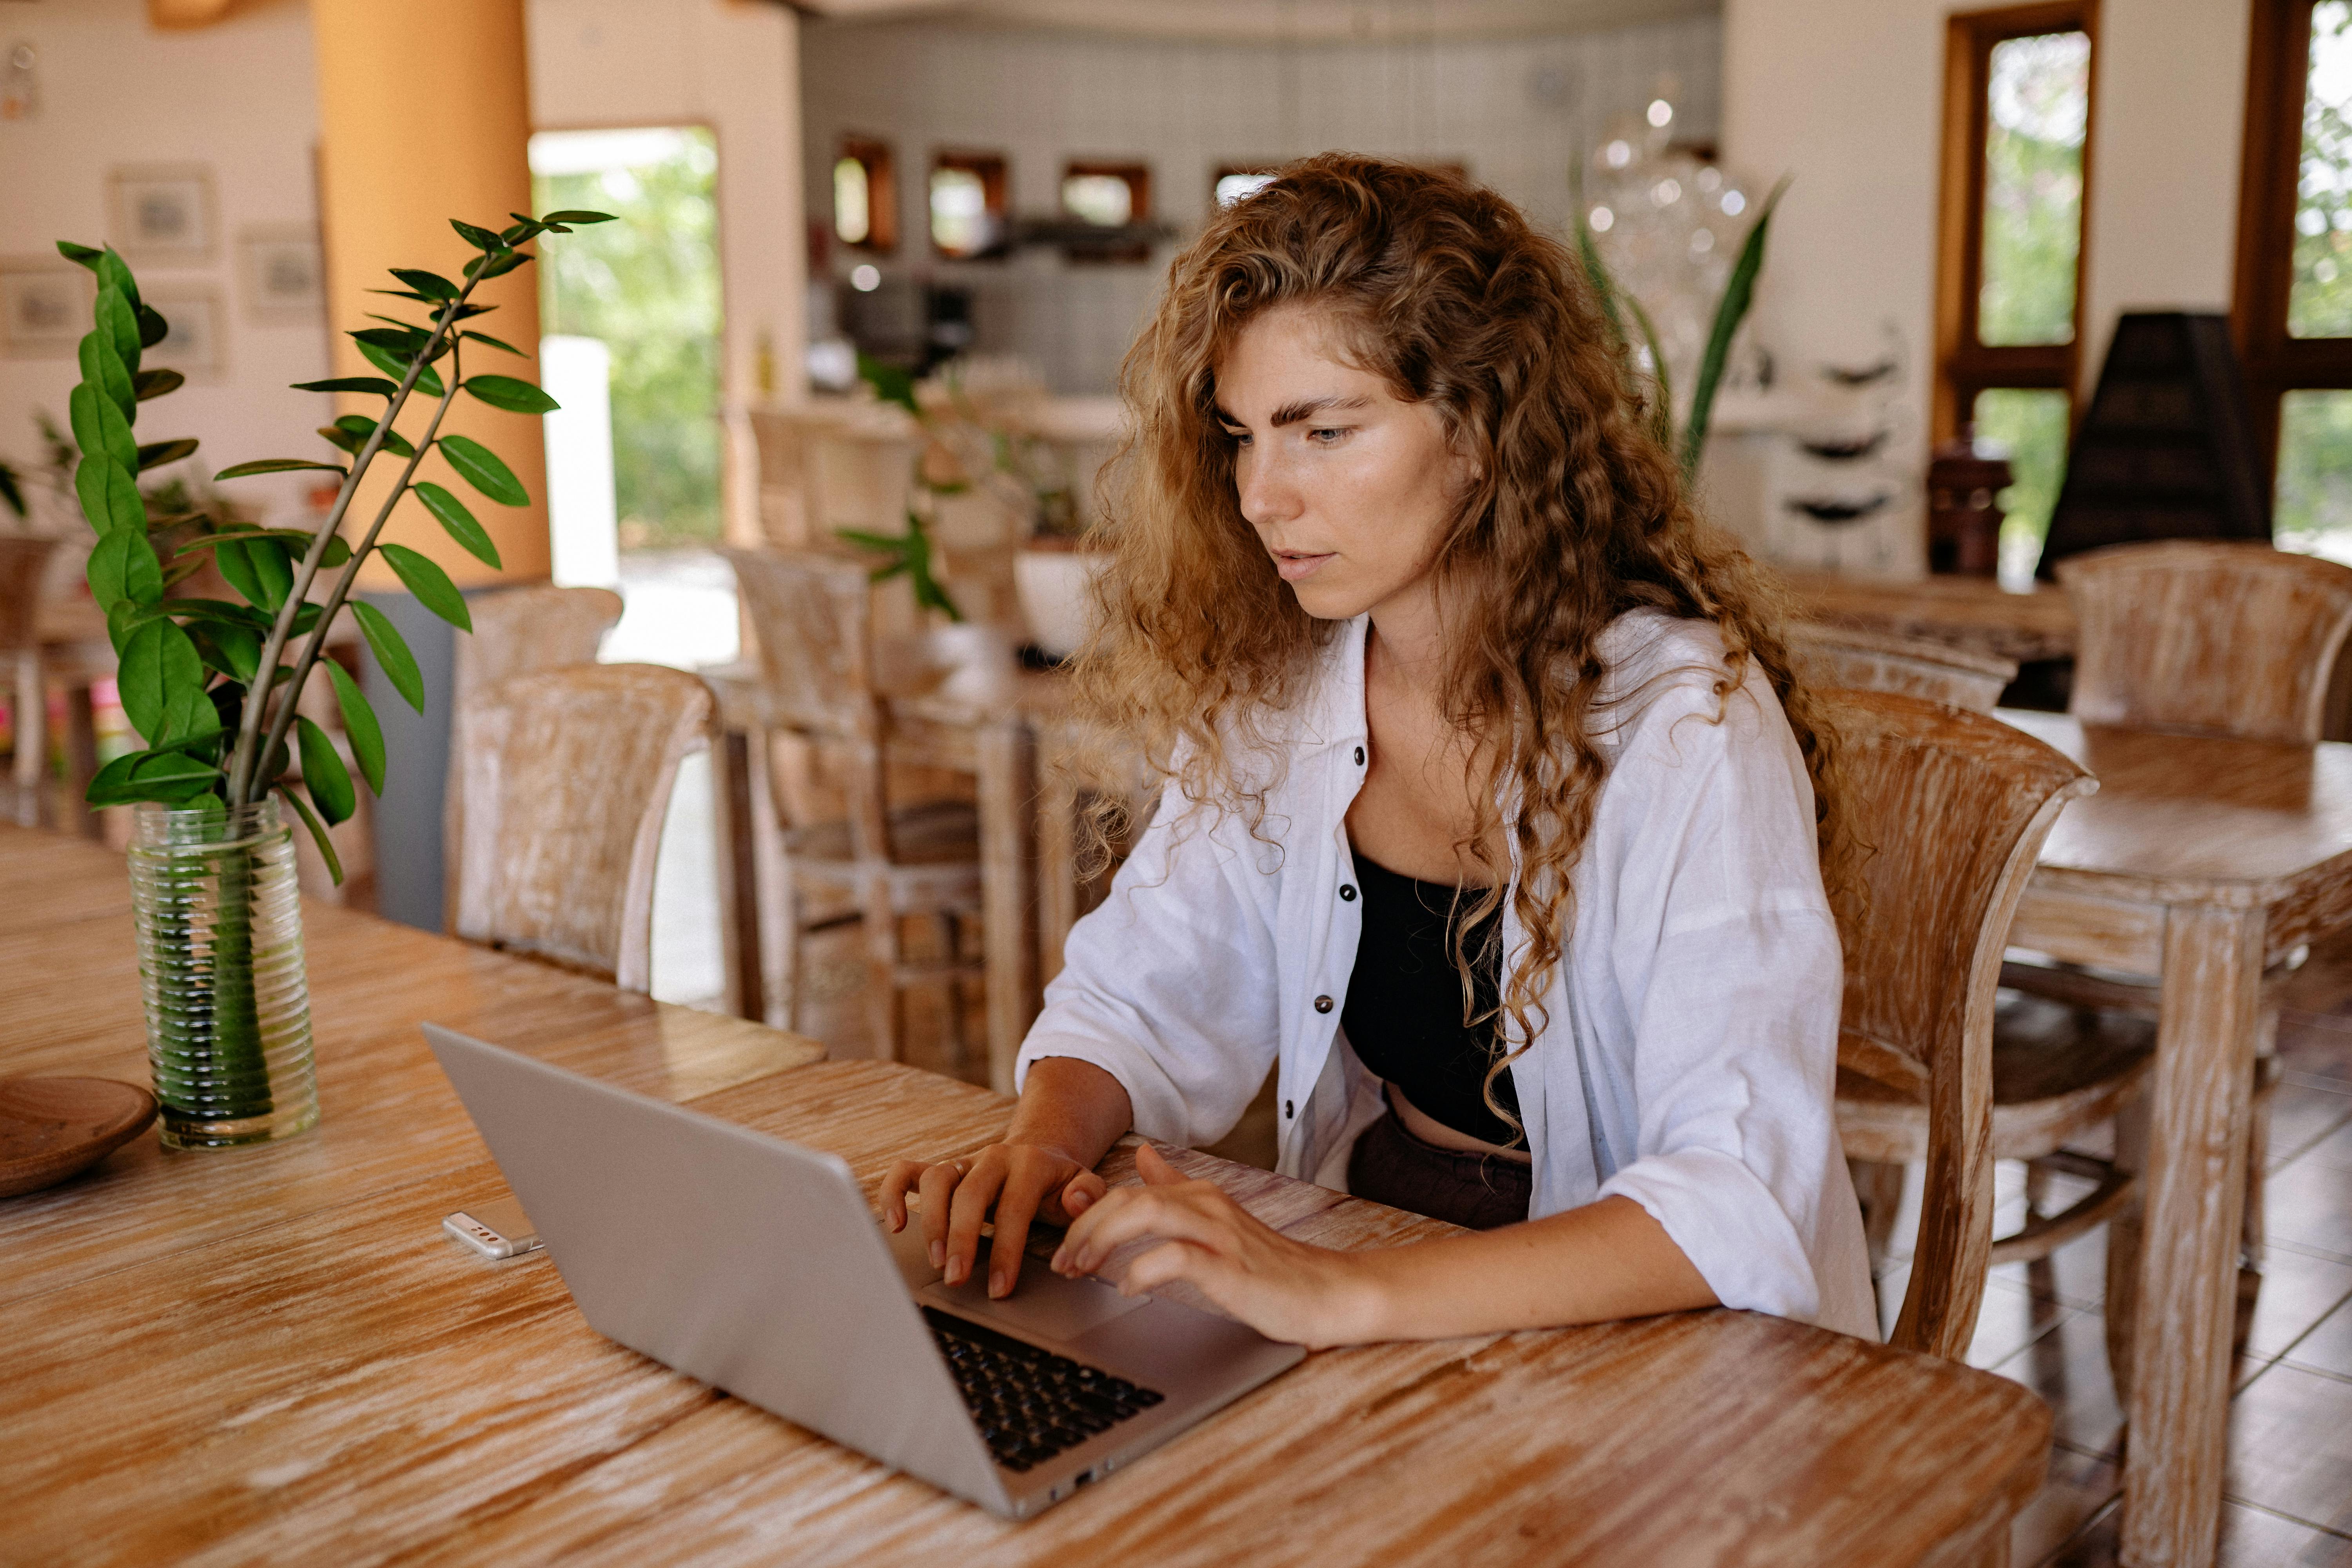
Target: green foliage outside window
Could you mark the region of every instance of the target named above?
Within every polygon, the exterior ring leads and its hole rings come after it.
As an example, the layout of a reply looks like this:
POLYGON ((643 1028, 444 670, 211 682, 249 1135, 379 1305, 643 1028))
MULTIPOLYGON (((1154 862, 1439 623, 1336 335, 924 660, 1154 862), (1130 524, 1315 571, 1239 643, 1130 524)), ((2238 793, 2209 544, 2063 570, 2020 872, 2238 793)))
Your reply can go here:
POLYGON ((2066 32, 2005 40, 1993 48, 1990 60, 1979 341, 1988 346, 2065 343, 2073 339, 2082 206, 2082 157, 2087 115, 2089 43, 2084 33, 2066 32))
POLYGON ((688 128, 678 155, 626 169, 535 176, 533 199, 545 207, 595 205, 616 218, 551 252, 542 266, 542 331, 603 339, 612 353, 611 401, 616 507, 624 548, 658 547, 712 542, 721 536, 719 401, 722 304, 718 251, 715 141, 706 129, 688 128))

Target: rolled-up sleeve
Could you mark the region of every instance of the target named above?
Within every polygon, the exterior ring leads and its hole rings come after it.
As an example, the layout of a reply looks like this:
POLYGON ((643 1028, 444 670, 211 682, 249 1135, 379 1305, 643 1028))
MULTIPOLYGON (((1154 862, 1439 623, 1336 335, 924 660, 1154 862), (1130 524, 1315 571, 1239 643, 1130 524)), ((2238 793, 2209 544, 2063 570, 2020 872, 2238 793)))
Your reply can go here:
POLYGON ((1712 694, 1675 693, 1641 724, 1618 768, 1635 794, 1610 804, 1623 814, 1605 868, 1616 917, 1607 960, 1632 1051, 1611 1065, 1637 1110, 1637 1147, 1610 1152, 1617 1167, 1600 1191, 1633 1199, 1664 1227, 1725 1304, 1867 1333, 1860 1233, 1834 1121, 1835 1051, 1843 980, 1842 949, 1818 873, 1810 781, 1784 717, 1753 678, 1714 721, 1712 694))
POLYGON ((1129 1094, 1136 1131, 1185 1146, 1213 1142, 1229 1132, 1247 1108, 1278 1053, 1277 966, 1273 933, 1265 910, 1242 889, 1247 858, 1224 841, 1211 810, 1191 806, 1171 786, 1100 907, 1076 923, 1066 943, 1065 967, 1045 990, 1044 1009, 1024 1041, 1015 1068, 1018 1086, 1034 1061, 1053 1056, 1087 1061, 1111 1074, 1129 1094))

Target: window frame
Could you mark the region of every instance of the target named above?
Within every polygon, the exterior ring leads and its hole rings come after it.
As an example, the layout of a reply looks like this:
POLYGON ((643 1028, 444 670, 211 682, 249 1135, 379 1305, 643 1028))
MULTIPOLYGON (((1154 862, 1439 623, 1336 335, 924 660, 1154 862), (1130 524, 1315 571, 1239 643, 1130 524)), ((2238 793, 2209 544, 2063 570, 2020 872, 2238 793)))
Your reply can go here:
POLYGON ((889 144, 882 139, 852 133, 841 136, 834 160, 827 166, 828 174, 844 158, 856 161, 865 170, 867 185, 867 235, 863 240, 850 241, 840 238, 838 209, 835 210, 826 229, 832 241, 850 249, 876 256, 890 256, 896 253, 898 241, 898 216, 895 177, 895 156, 889 144))
POLYGON ((2284 395, 2294 390, 2352 390, 2352 337, 2297 339, 2287 329, 2310 49, 2311 17, 2316 0, 2252 0, 2231 324, 2246 384, 2252 436, 2266 494, 2275 489, 2284 395))
POLYGON ((2099 0, 2038 0, 2029 4, 1950 15, 1947 20, 1944 103, 1935 324, 1936 373, 1932 401, 1932 429, 1936 441, 1954 439, 1972 420, 1976 397, 1987 390, 2058 390, 2067 395, 2070 423, 2080 413, 2077 388, 2084 345, 2097 97, 2099 0), (2010 39, 2071 31, 2084 32, 2090 43, 2072 337, 2064 344, 1984 345, 1979 339, 1990 56, 1996 46, 2010 39))
POLYGON ((923 186, 925 228, 933 256, 942 260, 962 262, 998 258, 1005 255, 1010 224, 1010 164, 1006 153, 951 147, 935 151, 923 186), (982 186, 983 211, 990 224, 990 235, 978 248, 971 251, 950 251, 940 245, 931 205, 933 179, 940 171, 957 170, 978 175, 982 186))
MULTIPOLYGON (((1066 160, 1056 189, 1056 205, 1066 219, 1083 221, 1068 205, 1063 191, 1072 178, 1093 176, 1118 178, 1127 185, 1130 198, 1129 227, 1149 225, 1152 218, 1153 177, 1150 163, 1141 159, 1073 158, 1066 160)), ((1108 247, 1065 247, 1065 259, 1081 263, 1137 263, 1150 260, 1151 246, 1147 243, 1108 247)))

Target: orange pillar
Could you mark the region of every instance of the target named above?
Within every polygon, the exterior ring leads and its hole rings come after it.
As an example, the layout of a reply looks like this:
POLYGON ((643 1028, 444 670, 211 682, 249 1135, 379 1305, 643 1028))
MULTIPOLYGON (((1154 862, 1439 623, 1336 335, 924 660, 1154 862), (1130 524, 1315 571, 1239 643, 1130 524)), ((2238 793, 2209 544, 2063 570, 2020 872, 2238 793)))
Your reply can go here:
MULTIPOLYGON (((509 226, 509 213, 530 210, 528 61, 523 0, 311 0, 320 114, 320 201, 336 375, 379 375, 343 332, 368 325, 371 312, 423 322, 425 308, 368 292, 401 286, 385 272, 392 266, 424 268, 456 280, 473 250, 449 226, 453 216, 492 230, 509 226)), ((461 497, 492 538, 504 563, 503 577, 456 545, 413 497, 404 500, 380 537, 431 555, 461 586, 546 578, 551 563, 545 501, 545 455, 540 417, 495 410, 460 392, 441 430, 477 438, 505 460, 531 497, 529 507, 504 508, 478 494, 434 451, 417 471, 461 497)), ((536 263, 484 284, 472 298, 499 308, 482 330, 529 352, 540 337, 536 263)), ((463 369, 537 378, 536 363, 469 344, 463 369)), ((390 483, 389 476, 355 499, 348 534, 363 530, 390 483)), ((431 402, 415 395, 397 428, 414 438, 429 421, 431 402)), ((388 568, 371 557, 362 585, 388 589, 398 585, 388 568)), ((380 413, 381 398, 342 396, 338 412, 380 413)))

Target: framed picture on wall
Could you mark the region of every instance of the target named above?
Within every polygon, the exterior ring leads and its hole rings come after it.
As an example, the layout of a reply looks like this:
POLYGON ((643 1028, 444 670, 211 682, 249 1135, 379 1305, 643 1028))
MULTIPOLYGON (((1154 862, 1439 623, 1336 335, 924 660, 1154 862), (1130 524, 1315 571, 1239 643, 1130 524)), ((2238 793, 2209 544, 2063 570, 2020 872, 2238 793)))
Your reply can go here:
POLYGON ((142 289, 143 300, 167 319, 168 335, 142 354, 142 364, 173 368, 193 380, 217 379, 226 368, 226 323, 225 302, 219 289, 207 284, 166 282, 142 289))
POLYGON ((212 260, 216 246, 216 222, 210 170, 202 164, 152 164, 119 167, 110 174, 109 216, 113 246, 132 262, 166 265, 194 265, 212 260))
POLYGON ((95 279, 88 269, 54 257, 0 258, 0 353, 11 358, 74 358, 80 337, 90 329, 95 301, 95 279))
POLYGON ((237 272, 245 315, 249 321, 260 325, 307 325, 322 323, 325 318, 321 250, 317 227, 308 224, 250 225, 239 230, 236 245, 237 272))

